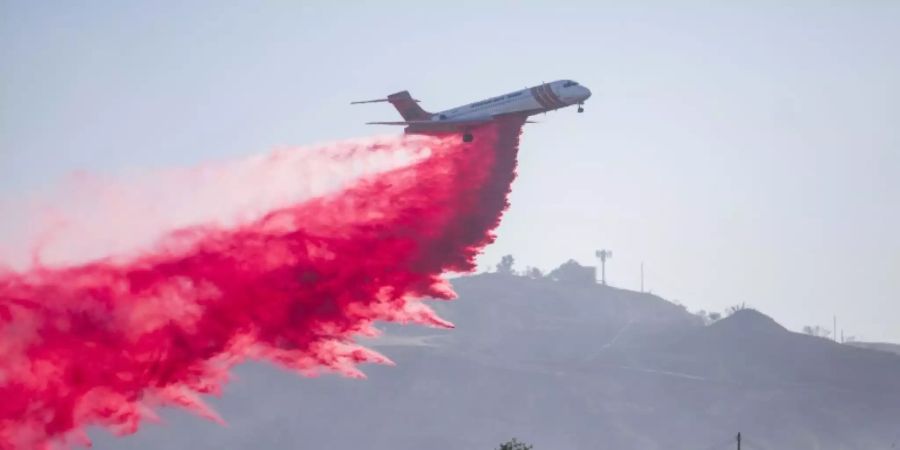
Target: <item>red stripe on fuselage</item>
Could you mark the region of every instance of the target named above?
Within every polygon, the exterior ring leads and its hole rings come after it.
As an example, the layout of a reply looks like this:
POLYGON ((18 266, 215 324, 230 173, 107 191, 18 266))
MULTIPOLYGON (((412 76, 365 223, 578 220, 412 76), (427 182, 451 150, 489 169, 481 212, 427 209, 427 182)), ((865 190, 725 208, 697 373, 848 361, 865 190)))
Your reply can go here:
POLYGON ((550 85, 544 84, 539 87, 538 91, 547 107, 552 110, 563 106, 552 92, 550 85))
POLYGON ((564 102, 552 91, 552 86, 548 84, 545 90, 547 96, 555 106, 557 108, 561 107, 566 106, 564 102))
POLYGON ((549 109, 550 107, 546 102, 541 96, 539 93, 540 87, 540 86, 536 87, 532 87, 530 90, 533 97, 540 104, 542 108, 549 109))
POLYGON ((538 87, 538 92, 547 108, 552 110, 556 108, 556 104, 554 103, 552 99, 547 93, 548 85, 544 84, 538 87))

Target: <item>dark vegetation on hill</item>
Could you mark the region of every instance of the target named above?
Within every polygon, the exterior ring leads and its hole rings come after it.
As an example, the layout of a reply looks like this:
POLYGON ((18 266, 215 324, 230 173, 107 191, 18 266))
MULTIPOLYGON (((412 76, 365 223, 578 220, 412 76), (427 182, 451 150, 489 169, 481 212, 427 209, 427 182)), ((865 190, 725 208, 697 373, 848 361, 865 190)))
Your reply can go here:
POLYGON ((627 450, 731 448, 729 438, 741 430, 756 449, 871 449, 900 447, 900 355, 791 332, 760 312, 745 308, 707 326, 701 318, 657 296, 605 286, 494 273, 458 278, 453 283, 461 298, 434 307, 458 327, 450 331, 408 327, 387 327, 385 337, 367 342, 397 362, 397 367, 367 366, 368 380, 353 380, 330 376, 307 380, 271 367, 250 364, 242 367, 222 398, 210 402, 230 424, 226 428, 177 411, 166 411, 164 424, 145 427, 135 436, 119 440, 97 434, 96 448, 247 448, 414 450, 423 449, 491 449, 515 435, 538 449, 608 449, 627 450))

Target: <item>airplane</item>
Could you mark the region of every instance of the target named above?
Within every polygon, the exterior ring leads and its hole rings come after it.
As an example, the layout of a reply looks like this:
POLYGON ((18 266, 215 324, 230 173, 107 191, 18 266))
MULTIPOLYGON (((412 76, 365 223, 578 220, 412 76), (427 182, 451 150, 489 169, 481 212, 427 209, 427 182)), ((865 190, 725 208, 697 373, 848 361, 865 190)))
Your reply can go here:
POLYGON ((355 104, 390 102, 402 116, 403 121, 366 122, 371 125, 398 125, 405 126, 405 134, 442 134, 462 132, 462 142, 470 142, 474 139, 472 129, 503 117, 513 116, 526 117, 578 104, 578 113, 584 112, 583 104, 591 95, 591 90, 571 80, 558 80, 454 108, 436 113, 427 112, 418 105, 419 101, 413 98, 408 91, 402 91, 380 99, 350 102, 355 104))

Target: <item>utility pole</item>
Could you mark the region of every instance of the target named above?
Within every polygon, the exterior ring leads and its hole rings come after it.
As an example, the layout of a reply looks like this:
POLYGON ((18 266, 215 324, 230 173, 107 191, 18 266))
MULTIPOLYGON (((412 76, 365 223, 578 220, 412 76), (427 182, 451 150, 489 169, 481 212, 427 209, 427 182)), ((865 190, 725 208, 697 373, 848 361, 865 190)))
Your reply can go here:
POLYGON ((605 266, 606 260, 612 258, 612 252, 606 249, 602 249, 595 252, 595 256, 600 259, 601 265, 601 284, 606 286, 605 270, 605 266))
POLYGON ((836 315, 834 315, 833 324, 833 332, 832 336, 833 336, 835 342, 837 342, 837 325, 836 315))
POLYGON ((742 437, 740 431, 737 435, 737 450, 741 450, 741 445, 742 437))
POLYGON ((640 287, 641 285, 640 292, 643 293, 644 293, 644 264, 642 260, 641 264, 640 269, 641 267, 641 274, 640 272, 641 278, 641 282, 640 287))

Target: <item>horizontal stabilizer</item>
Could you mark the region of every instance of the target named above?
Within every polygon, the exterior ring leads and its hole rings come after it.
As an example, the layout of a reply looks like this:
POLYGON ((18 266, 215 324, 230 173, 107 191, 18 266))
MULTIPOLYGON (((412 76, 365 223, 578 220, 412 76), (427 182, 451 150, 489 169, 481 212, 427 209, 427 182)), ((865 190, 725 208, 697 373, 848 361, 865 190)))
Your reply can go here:
MULTIPOLYGON (((361 101, 354 101, 350 103, 351 105, 356 104, 376 103, 385 102, 389 102, 390 100, 386 98, 382 98, 384 99, 377 99, 361 101)), ((410 99, 414 102, 419 102, 419 100, 414 99, 410 99)))

